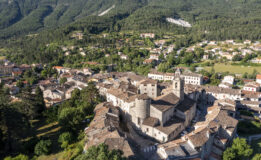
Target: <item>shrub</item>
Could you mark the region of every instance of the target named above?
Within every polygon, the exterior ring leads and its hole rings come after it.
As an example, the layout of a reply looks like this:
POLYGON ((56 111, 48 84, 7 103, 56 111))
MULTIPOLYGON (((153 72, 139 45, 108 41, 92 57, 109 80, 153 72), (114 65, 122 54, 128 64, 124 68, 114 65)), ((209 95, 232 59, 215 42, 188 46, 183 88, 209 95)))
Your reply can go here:
POLYGON ((238 125, 238 133, 241 134, 257 134, 261 133, 261 124, 260 122, 252 121, 240 121, 238 125))
POLYGON ((20 154, 20 155, 17 156, 13 158, 11 157, 7 157, 3 160, 29 160, 29 157, 25 155, 20 154))
POLYGON ((51 148, 50 148, 52 144, 51 141, 52 140, 42 140, 38 142, 35 147, 34 151, 36 155, 46 155, 50 152, 51 148))
POLYGON ((69 144, 73 141, 73 137, 71 133, 69 132, 66 132, 62 133, 59 137, 58 142, 62 143, 61 144, 61 148, 67 148, 69 144))

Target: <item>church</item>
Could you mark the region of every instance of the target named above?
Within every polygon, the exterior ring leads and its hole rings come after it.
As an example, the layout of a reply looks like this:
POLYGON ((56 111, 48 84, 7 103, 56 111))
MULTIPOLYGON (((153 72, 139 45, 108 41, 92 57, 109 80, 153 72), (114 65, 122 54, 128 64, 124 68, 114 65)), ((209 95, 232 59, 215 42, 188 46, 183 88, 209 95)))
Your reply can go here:
POLYGON ((172 140, 178 136, 185 128, 189 126, 196 113, 196 102, 194 101, 184 94, 184 79, 180 78, 177 78, 173 80, 172 88, 169 92, 154 98, 147 96, 147 94, 140 94, 136 96, 134 106, 130 108, 130 113, 131 120, 135 125, 143 134, 153 138, 161 142, 166 142, 172 140))

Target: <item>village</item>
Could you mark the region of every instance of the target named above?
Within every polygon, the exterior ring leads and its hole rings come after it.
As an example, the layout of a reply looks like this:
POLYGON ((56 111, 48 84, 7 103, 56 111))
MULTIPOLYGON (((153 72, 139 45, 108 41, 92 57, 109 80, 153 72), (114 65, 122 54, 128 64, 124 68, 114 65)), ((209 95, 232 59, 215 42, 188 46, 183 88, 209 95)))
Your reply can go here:
POLYGON ((96 1, 86 0, 0 0, 0 160, 198 160, 261 160, 261 15, 261 0, 149 0, 100 0, 96 1))
MULTIPOLYGON (((237 40, 214 41, 205 40, 197 42, 176 42, 176 36, 166 34, 162 35, 158 35, 154 33, 142 33, 140 34, 132 33, 121 35, 116 35, 117 40, 115 45, 116 49, 109 52, 103 49, 104 54, 102 58, 94 59, 94 61, 98 61, 108 59, 113 56, 118 57, 119 61, 127 62, 139 57, 133 57, 133 51, 125 48, 128 46, 136 52, 135 55, 139 54, 140 55, 138 60, 142 62, 144 66, 149 65, 153 68, 156 67, 161 71, 165 72, 172 68, 174 64, 182 66, 183 64, 190 65, 196 68, 197 71, 204 70, 210 70, 211 66, 217 70, 226 72, 227 71, 236 74, 241 74, 241 76, 250 69, 252 71, 256 69, 260 71, 258 67, 261 62, 260 56, 261 48, 261 43, 258 41, 253 42, 249 40, 239 41, 237 40), (239 68, 245 68, 242 70, 239 68)), ((71 56, 76 53, 77 53, 85 58, 88 52, 96 52, 100 50, 100 46, 83 46, 79 47, 75 46, 62 46, 62 50, 65 56, 71 56)), ((71 37, 78 41, 82 41, 85 36, 82 32, 75 32, 71 37)), ((115 39, 115 36, 108 34, 99 35, 101 39, 106 39, 108 40, 115 39)))
MULTIPOLYGON (((64 64, 64 66, 41 64, 22 64, 18 65, 8 60, 4 56, 0 60, 0 81, 11 95, 12 101, 19 101, 19 93, 27 87, 31 88, 32 95, 38 87, 42 92, 46 108, 52 108, 70 100, 75 90, 83 90, 90 83, 94 84, 102 97, 103 102, 95 107, 94 116, 90 123, 84 130, 85 137, 84 152, 90 147, 105 143, 111 149, 118 149, 123 151, 125 157, 132 159, 140 158, 153 160, 164 159, 190 159, 194 158, 216 160, 221 159, 224 151, 230 146, 234 138, 244 135, 246 131, 243 124, 261 121, 261 71, 257 70, 250 71, 246 74, 226 71, 221 72, 215 71, 215 63, 227 63, 243 65, 247 67, 253 65, 258 67, 261 46, 260 42, 252 42, 248 40, 237 42, 233 40, 221 41, 204 41, 188 47, 179 47, 170 41, 171 37, 166 36, 162 39, 153 33, 142 33, 136 41, 132 42, 132 47, 140 49, 138 53, 124 49, 119 49, 131 40, 122 38, 117 44, 117 50, 111 52, 101 51, 99 46, 86 47, 80 46, 60 46, 62 54, 69 59, 73 57, 81 57, 72 64, 64 64), (136 71, 133 66, 127 66, 133 69, 126 69, 127 64, 143 66, 136 71), (97 52, 97 59, 87 56, 97 52), (138 62, 130 64, 136 58, 138 62)), ((81 41, 85 36, 81 32, 75 32, 71 38, 81 41)), ((102 34, 103 39, 109 38, 109 34, 102 34)), ((47 49, 52 44, 47 44, 47 49)))
MULTIPOLYGON (((226 75, 218 86, 212 86, 206 85, 207 78, 197 73, 177 67, 174 73, 162 73, 153 68, 147 76, 139 75, 132 72, 116 72, 96 73, 89 68, 81 69, 74 69, 58 66, 53 66, 56 76, 43 79, 32 85, 32 88, 40 87, 43 92, 45 103, 47 108, 60 104, 71 97, 72 92, 76 89, 81 90, 87 86, 89 82, 95 83, 99 92, 104 98, 105 102, 96 106, 94 119, 89 126, 85 129, 85 133, 88 138, 85 149, 93 145, 104 143, 113 149, 119 149, 124 152, 124 156, 129 157, 139 154, 150 159, 183 159, 196 158, 219 159, 226 148, 237 135, 237 128, 238 120, 245 119, 254 119, 245 115, 241 115, 241 110, 247 111, 253 113, 255 117, 260 118, 261 82, 261 75, 257 75, 255 80, 245 80, 245 85, 240 89, 235 89, 235 77, 231 75, 226 75)), ((1 83, 5 84, 14 100, 19 92, 20 88, 31 84, 27 81, 22 81, 23 86, 18 84, 23 74, 36 68, 42 70, 46 67, 39 64, 29 65, 16 65, 6 60, 0 68, 1 78, 1 83)))

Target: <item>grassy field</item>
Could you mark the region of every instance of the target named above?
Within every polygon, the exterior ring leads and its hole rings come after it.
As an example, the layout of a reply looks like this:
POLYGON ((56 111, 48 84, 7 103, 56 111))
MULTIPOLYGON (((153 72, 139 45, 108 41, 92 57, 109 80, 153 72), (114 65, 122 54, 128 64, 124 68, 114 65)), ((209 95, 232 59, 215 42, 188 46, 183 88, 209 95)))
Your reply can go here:
POLYGON ((63 158, 63 156, 64 152, 59 152, 59 153, 48 155, 43 155, 37 158, 37 160, 62 160, 63 158))
MULTIPOLYGON (((245 72, 250 73, 252 73, 255 68, 257 71, 257 72, 261 73, 261 66, 246 66, 234 65, 226 64, 228 65, 219 63, 217 64, 215 64, 214 68, 216 72, 228 72, 238 74, 244 74, 245 72)), ((205 70, 210 71, 212 67, 205 67, 205 70)))
MULTIPOLYGON (((28 141, 29 140, 35 136, 39 138, 40 139, 50 139, 52 142, 51 150, 53 154, 47 157, 51 160, 51 159, 55 159, 56 157, 60 157, 62 150, 60 147, 60 145, 58 142, 58 138, 60 134, 60 127, 58 124, 58 122, 54 122, 49 124, 47 124, 44 118, 40 118, 42 119, 32 120, 30 122, 32 125, 32 129, 30 134, 27 139, 24 139, 24 141, 28 141)), ((39 159, 46 159, 46 157, 41 155, 39 159)))
POLYGON ((0 60, 5 60, 7 58, 4 56, 0 56, 0 60))

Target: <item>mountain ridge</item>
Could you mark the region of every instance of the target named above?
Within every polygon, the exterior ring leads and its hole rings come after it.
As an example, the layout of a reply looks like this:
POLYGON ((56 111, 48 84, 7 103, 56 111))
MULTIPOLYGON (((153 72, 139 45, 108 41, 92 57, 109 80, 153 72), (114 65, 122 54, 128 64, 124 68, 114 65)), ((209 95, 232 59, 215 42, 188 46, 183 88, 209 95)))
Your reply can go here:
POLYGON ((37 32, 46 29, 61 27, 68 24, 86 19, 90 16, 97 16, 108 9, 108 13, 101 16, 110 17, 121 17, 112 25, 121 30, 139 30, 143 31, 158 30, 167 30, 175 32, 185 31, 175 24, 172 24, 167 21, 167 18, 182 19, 191 24, 192 28, 187 31, 196 30, 202 32, 217 32, 221 35, 236 29, 237 28, 243 32, 246 26, 256 30, 257 28, 256 38, 261 37, 258 36, 261 25, 261 0, 176 0, 99 0, 95 1, 91 0, 76 0, 72 1, 66 0, 11 0, 13 1, 0 0, 0 37, 5 38, 12 36, 37 32), (114 9, 110 7, 115 6, 114 9))

